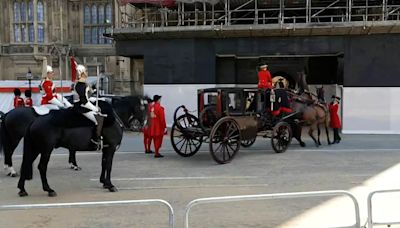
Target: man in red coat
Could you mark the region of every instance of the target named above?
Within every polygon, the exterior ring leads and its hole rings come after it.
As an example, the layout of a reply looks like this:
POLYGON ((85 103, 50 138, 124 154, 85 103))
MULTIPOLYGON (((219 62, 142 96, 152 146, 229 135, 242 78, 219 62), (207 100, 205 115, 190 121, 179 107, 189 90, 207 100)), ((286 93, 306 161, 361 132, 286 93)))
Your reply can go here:
POLYGON ((145 149, 145 153, 147 154, 154 153, 150 148, 151 148, 151 142, 152 140, 149 134, 149 130, 150 114, 150 109, 153 104, 153 102, 149 97, 147 100, 147 115, 146 122, 143 127, 142 130, 144 138, 144 141, 143 141, 145 149))
POLYGON ((25 106, 28 107, 32 107, 33 105, 33 101, 31 97, 32 93, 31 94, 31 90, 25 90, 24 95, 25 93, 25 106))
POLYGON ((167 132, 166 125, 164 108, 160 105, 161 100, 161 96, 157 95, 154 95, 153 99, 153 103, 150 107, 150 111, 149 134, 154 143, 155 151, 155 156, 153 157, 158 158, 162 157, 164 156, 159 153, 159 150, 162 144, 164 134, 167 132))
POLYGON ((258 88, 263 89, 272 89, 272 78, 270 73, 267 69, 268 65, 265 64, 260 66, 260 70, 258 72, 258 88))
POLYGON ((16 88, 15 88, 13 92, 14 92, 14 96, 15 94, 13 105, 14 103, 14 108, 23 107, 24 107, 25 103, 24 105, 24 101, 23 98, 19 97, 21 96, 21 92, 20 89, 16 88))
POLYGON ((333 129, 334 133, 334 139, 333 143, 339 143, 341 140, 341 138, 339 134, 339 129, 341 128, 341 124, 340 119, 338 115, 339 105, 340 98, 335 96, 332 96, 332 101, 329 105, 330 119, 330 127, 333 129))

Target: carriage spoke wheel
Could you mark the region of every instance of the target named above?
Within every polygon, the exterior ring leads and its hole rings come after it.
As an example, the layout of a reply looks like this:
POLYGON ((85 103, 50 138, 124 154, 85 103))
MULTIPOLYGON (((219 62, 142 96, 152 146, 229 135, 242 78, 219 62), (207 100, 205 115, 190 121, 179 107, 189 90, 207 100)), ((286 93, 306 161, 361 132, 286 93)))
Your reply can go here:
POLYGON ((201 128, 205 131, 213 127, 218 120, 219 118, 219 116, 216 110, 216 106, 214 105, 212 105, 205 108, 200 112, 199 117, 199 121, 201 128))
POLYGON ((228 163, 232 160, 239 150, 240 148, 241 139, 239 127, 235 120, 229 117, 226 117, 219 120, 214 126, 211 131, 210 136, 210 140, 209 147, 211 155, 217 163, 222 164, 228 163))
POLYGON ((252 138, 254 139, 246 140, 242 140, 241 142, 241 146, 245 147, 246 148, 251 146, 255 143, 256 139, 257 138, 252 138))
POLYGON ((280 153, 285 152, 288 147, 290 144, 292 138, 292 134, 291 129, 289 124, 285 122, 278 122, 273 128, 271 143, 273 148, 276 153, 280 153))
POLYGON ((184 157, 188 157, 192 156, 197 153, 201 146, 203 139, 200 131, 199 133, 199 123, 198 119, 194 116, 190 114, 184 114, 177 118, 176 122, 172 125, 171 134, 170 132, 171 143, 176 153, 184 157))

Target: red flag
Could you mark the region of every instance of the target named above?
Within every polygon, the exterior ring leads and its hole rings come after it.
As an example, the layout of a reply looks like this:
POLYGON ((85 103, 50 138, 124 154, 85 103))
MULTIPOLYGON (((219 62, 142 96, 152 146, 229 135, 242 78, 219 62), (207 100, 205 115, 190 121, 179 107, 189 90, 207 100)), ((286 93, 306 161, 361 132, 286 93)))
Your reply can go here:
POLYGON ((77 65, 75 61, 73 56, 70 57, 71 73, 71 81, 74 82, 76 81, 77 73, 76 69, 77 65))

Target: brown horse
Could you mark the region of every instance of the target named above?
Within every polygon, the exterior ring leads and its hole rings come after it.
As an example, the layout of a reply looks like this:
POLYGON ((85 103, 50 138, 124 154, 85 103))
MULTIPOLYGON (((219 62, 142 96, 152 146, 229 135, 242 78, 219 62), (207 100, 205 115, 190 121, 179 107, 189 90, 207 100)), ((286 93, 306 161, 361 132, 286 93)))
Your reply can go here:
MULTIPOLYGON (((331 143, 329 137, 329 110, 325 104, 319 101, 324 101, 324 97, 318 97, 318 101, 313 99, 313 94, 310 93, 308 85, 306 81, 306 76, 304 72, 298 72, 298 78, 299 92, 295 93, 292 91, 287 92, 291 98, 291 107, 294 111, 298 113, 298 117, 300 121, 299 126, 309 126, 309 130, 308 133, 315 143, 317 147, 321 145, 320 140, 320 125, 324 124, 327 137, 328 145, 332 144, 331 143), (318 139, 315 138, 313 133, 316 129, 318 132, 318 139)), ((301 138, 301 127, 296 129, 294 133, 295 138, 300 142, 301 146, 305 145, 301 138)), ((323 94, 322 92, 317 94, 323 94)))
MULTIPOLYGON (((292 97, 291 107, 294 111, 299 113, 298 117, 300 121, 299 126, 309 126, 309 130, 308 132, 309 136, 313 139, 317 147, 321 145, 320 138, 320 125, 323 125, 325 128, 328 144, 329 146, 331 143, 329 137, 329 120, 330 122, 329 115, 329 111, 326 105, 317 102, 317 101, 313 100, 311 94, 306 92, 300 95, 291 93, 292 97), (316 140, 313 133, 316 129, 318 132, 318 136, 316 140)), ((298 139, 301 144, 301 129, 300 132, 296 133, 299 135, 298 139)))

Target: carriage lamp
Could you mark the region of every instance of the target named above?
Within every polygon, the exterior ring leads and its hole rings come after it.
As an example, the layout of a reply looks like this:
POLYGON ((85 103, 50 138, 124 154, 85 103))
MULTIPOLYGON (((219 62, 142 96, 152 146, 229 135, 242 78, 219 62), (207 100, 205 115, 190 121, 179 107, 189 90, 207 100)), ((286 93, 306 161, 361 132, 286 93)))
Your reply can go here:
POLYGON ((31 81, 33 78, 33 76, 31 72, 30 68, 28 68, 28 71, 26 75, 26 79, 28 80, 29 86, 29 90, 31 90, 31 81))

